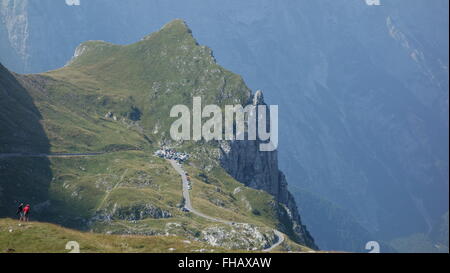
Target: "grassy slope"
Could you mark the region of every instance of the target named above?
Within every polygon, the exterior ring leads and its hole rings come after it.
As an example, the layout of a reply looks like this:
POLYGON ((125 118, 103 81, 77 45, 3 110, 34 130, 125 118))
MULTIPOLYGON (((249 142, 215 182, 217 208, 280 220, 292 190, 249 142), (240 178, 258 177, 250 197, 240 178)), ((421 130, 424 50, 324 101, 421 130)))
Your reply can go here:
MULTIPOLYGON (((75 230, 65 228, 51 223, 35 222, 29 222, 25 223, 7 218, 5 219, 0 219, 0 253, 67 253, 71 251, 64 248, 69 241, 75 241, 79 243, 80 247, 80 253, 164 253, 168 252, 177 253, 202 252, 230 252, 229 249, 214 247, 204 243, 189 240, 176 236, 150 236, 128 235, 111 235, 88 232, 82 232, 75 230)), ((313 252, 312 250, 294 243, 287 239, 282 245, 273 251, 313 252)))
POLYGON ((214 103, 220 105, 235 103, 243 103, 248 99, 250 92, 241 77, 228 71, 216 64, 209 48, 198 45, 187 26, 181 21, 177 20, 168 24, 158 32, 147 37, 140 42, 125 46, 119 46, 97 41, 86 42, 80 46, 83 53, 64 68, 43 74, 55 80, 49 87, 55 90, 54 95, 60 94, 64 100, 68 97, 67 93, 76 93, 75 104, 83 107, 84 111, 88 111, 101 116, 110 110, 121 117, 126 117, 134 106, 143 113, 140 123, 147 134, 153 139, 170 141, 169 128, 174 119, 169 118, 169 112, 171 107, 177 104, 192 105, 192 96, 201 96, 204 104, 214 103), (60 93, 62 88, 68 91, 64 94, 60 93), (88 105, 83 104, 88 101, 88 105))
POLYGON ((203 243, 192 241, 187 242, 183 238, 174 236, 133 236, 109 235, 75 231, 52 224, 36 222, 32 222, 22 223, 15 220, 7 219, 0 219, 0 253, 5 252, 27 253, 31 252, 58 253, 66 253, 70 251, 65 249, 67 242, 71 241, 75 241, 79 243, 81 253, 85 253, 94 252, 98 253, 107 252, 111 253, 126 252, 142 253, 149 252, 155 253, 162 252, 194 252, 203 249, 216 252, 223 252, 225 249, 210 246, 203 243))

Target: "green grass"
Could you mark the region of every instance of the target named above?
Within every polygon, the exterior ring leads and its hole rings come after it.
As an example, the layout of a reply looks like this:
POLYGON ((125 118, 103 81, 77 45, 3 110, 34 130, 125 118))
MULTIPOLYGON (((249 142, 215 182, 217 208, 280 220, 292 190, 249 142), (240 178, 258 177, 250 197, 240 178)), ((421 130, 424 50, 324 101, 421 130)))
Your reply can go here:
POLYGON ((140 253, 195 252, 201 249, 213 250, 215 252, 225 252, 224 248, 212 247, 203 243, 194 241, 187 241, 181 237, 173 236, 150 236, 110 235, 76 231, 52 224, 35 222, 21 222, 9 219, 0 219, 0 253, 10 252, 15 253, 67 253, 71 251, 64 248, 69 241, 75 241, 79 243, 81 253, 119 253, 123 252, 130 253, 140 253))
POLYGON ((204 213, 213 216, 236 222, 243 222, 268 226, 273 228, 277 227, 277 223, 273 197, 264 191, 257 190, 246 187, 232 178, 221 169, 215 168, 209 172, 199 170, 191 166, 184 166, 185 170, 190 174, 192 182, 191 198, 195 208, 204 213), (207 177, 208 182, 203 181, 200 174, 207 177), (259 214, 253 212, 257 207, 259 214))
MULTIPOLYGON (((75 230, 65 228, 51 223, 35 222, 21 222, 6 218, 0 219, 0 253, 67 253, 71 250, 66 248, 66 244, 70 241, 74 241, 78 243, 80 247, 80 253, 185 253, 202 251, 219 253, 226 252, 237 252, 232 250, 219 247, 214 247, 204 243, 194 240, 186 240, 186 238, 178 236, 157 236, 101 234, 90 232, 82 232, 75 230)), ((274 252, 283 252, 287 251, 300 252, 311 252, 312 250, 297 244, 287 239, 283 244, 274 250, 274 252)), ((149 222, 154 221, 156 225, 167 224, 161 221, 149 220, 149 222)), ((183 228, 190 228, 186 222, 180 222, 183 228)), ((191 227, 191 232, 200 231, 191 227)), ((136 226, 135 229, 139 230, 140 226, 136 226)), ((119 226, 119 222, 114 224, 119 226)), ((239 252, 248 252, 240 250, 239 252)))
POLYGON ((131 151, 127 152, 118 152, 92 157, 66 158, 51 158, 52 166, 55 171, 50 190, 52 194, 53 200, 65 205, 60 209, 73 208, 69 210, 77 213, 78 217, 88 218, 93 216, 95 212, 115 206, 120 207, 131 207, 135 205, 149 203, 169 211, 175 215, 180 213, 176 206, 180 201, 182 196, 181 189, 181 184, 177 178, 177 173, 162 160, 138 151, 131 151))
POLYGON ((314 253, 319 252, 321 251, 316 251, 312 249, 296 243, 289 239, 290 238, 285 238, 285 241, 273 250, 273 252, 299 252, 314 253))

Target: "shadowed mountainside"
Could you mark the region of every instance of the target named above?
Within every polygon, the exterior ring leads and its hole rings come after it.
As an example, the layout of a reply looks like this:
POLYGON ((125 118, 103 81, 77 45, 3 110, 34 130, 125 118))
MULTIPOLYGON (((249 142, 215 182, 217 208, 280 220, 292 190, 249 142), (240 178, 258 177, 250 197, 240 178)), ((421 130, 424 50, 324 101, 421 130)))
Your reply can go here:
MULTIPOLYGON (((45 131, 41 123, 42 117, 39 110, 34 103, 34 100, 17 76, 7 70, 4 66, 0 64, 0 153, 49 153, 50 149, 50 144, 45 131)), ((0 154, 0 217, 15 217, 16 208, 20 202, 35 204, 39 204, 48 200, 48 192, 50 183, 52 179, 52 172, 50 166, 50 161, 46 158, 3 158, 0 154)), ((38 206, 34 213, 36 218, 41 218, 38 206)))

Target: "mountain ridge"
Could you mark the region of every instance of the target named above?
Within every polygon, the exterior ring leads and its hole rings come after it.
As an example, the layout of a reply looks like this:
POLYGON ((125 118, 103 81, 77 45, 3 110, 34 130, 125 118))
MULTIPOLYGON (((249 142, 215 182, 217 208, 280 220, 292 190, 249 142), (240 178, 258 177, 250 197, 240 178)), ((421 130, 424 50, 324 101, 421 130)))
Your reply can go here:
MULTIPOLYGON (((159 234, 167 232, 193 239, 209 241, 213 233, 223 234, 218 245, 235 249, 256 249, 268 244, 274 239, 270 227, 279 227, 291 237, 281 246, 291 248, 293 241, 316 249, 313 239, 305 230, 298 215, 293 218, 280 218, 279 212, 283 210, 276 199, 266 192, 249 188, 236 192, 239 187, 247 188, 235 180, 221 168, 217 155, 218 147, 213 143, 174 143, 167 134, 170 123, 168 112, 170 105, 189 103, 193 95, 199 95, 207 103, 216 103, 220 105, 249 101, 251 92, 245 85, 241 77, 217 65, 210 49, 198 45, 184 22, 177 20, 168 24, 159 31, 136 43, 124 46, 115 46, 104 42, 92 41, 82 44, 76 57, 63 68, 36 75, 14 75, 30 94, 43 119, 35 122, 41 124, 50 144, 48 148, 48 153, 81 152, 96 152, 113 149, 111 153, 88 158, 43 158, 48 173, 45 179, 49 190, 44 196, 36 196, 35 206, 41 209, 35 217, 72 227, 116 234, 159 234), (148 155, 164 144, 187 150, 193 154, 189 169, 194 181, 193 198, 201 210, 221 211, 226 220, 240 222, 250 222, 249 226, 241 227, 252 231, 208 222, 180 211, 179 204, 182 197, 177 177, 166 162, 148 155), (251 238, 243 238, 233 235, 239 230, 251 238), (67 206, 71 207, 70 214, 64 214, 67 206), (136 218, 136 211, 146 212, 136 218), (205 177, 209 177, 208 181, 201 181, 205 177)), ((26 159, 0 158, 1 166, 13 165, 4 176, 1 188, 12 182, 20 169, 18 163, 26 159)), ((17 200, 23 200, 31 197, 18 197, 9 186, 5 190, 17 200)), ((4 204, 4 214, 12 209, 12 203, 4 204)), ((28 177, 24 177, 22 183, 29 184, 28 177)), ((4 84, 1 89, 9 89, 10 85, 4 84)), ((12 138, 7 138, 5 144, 12 143, 12 138)))

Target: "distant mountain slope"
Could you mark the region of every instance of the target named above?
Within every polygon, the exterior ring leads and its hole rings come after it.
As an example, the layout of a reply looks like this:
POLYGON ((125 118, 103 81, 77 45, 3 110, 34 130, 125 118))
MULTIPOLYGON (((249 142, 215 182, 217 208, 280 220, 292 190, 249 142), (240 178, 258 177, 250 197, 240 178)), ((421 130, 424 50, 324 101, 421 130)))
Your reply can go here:
MULTIPOLYGON (((307 191, 297 188, 294 186, 291 191, 299 207, 299 211, 305 223, 308 223, 308 229, 313 230, 322 236, 315 238, 316 243, 324 249, 337 249, 350 252, 369 252, 365 247, 368 242, 375 240, 375 235, 371 233, 357 222, 351 214, 338 206, 307 191)), ((377 241, 380 245, 380 251, 383 253, 391 253, 400 251, 395 249, 387 242, 377 239, 377 241)))
POLYGON ((413 253, 437 253, 449 253, 449 215, 447 211, 438 221, 433 224, 433 228, 430 233, 419 233, 413 234, 407 237, 399 238, 393 240, 390 244, 394 247, 400 252, 413 253))

